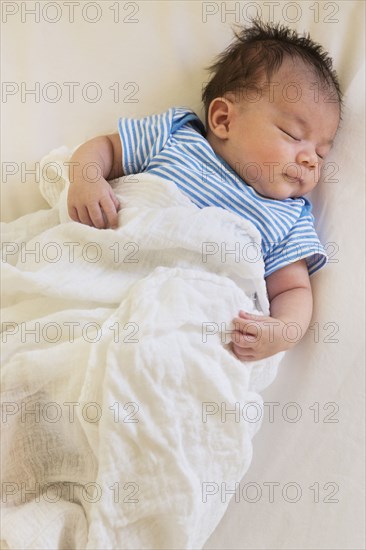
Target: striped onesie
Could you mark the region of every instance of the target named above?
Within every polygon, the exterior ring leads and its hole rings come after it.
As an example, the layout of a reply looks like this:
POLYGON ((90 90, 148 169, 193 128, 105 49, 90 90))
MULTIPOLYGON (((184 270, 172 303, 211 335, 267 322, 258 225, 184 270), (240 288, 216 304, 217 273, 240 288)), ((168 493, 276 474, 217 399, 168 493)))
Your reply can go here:
POLYGON ((164 113, 150 116, 141 119, 119 118, 119 130, 123 154, 123 171, 125 175, 146 172, 174 182, 198 207, 216 206, 234 212, 252 222, 260 232, 262 252, 265 266, 265 277, 277 270, 301 259, 305 258, 310 276, 326 264, 328 258, 314 228, 314 218, 311 212, 312 206, 309 200, 303 197, 280 200, 264 197, 243 181, 239 176, 220 156, 216 154, 207 140, 204 125, 193 111, 185 108, 172 108, 164 113))

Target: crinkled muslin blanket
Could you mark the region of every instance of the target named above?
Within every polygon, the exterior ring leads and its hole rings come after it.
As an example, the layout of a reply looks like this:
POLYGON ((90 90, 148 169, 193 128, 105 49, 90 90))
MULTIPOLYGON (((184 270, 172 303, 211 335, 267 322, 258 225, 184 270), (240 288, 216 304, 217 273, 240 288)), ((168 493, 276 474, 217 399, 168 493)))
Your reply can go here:
POLYGON ((232 352, 230 344, 232 321, 240 310, 269 315, 258 231, 251 223, 219 207, 198 208, 171 182, 144 173, 113 181, 114 191, 122 203, 117 230, 100 230, 71 221, 66 212, 67 174, 64 162, 70 152, 62 148, 45 159, 49 169, 40 187, 52 208, 30 214, 3 226, 2 270, 4 295, 2 315, 2 440, 3 536, 9 548, 168 549, 201 548, 223 516, 233 493, 225 493, 241 480, 252 459, 252 438, 260 426, 263 402, 258 392, 273 382, 282 353, 262 361, 241 363, 232 352))

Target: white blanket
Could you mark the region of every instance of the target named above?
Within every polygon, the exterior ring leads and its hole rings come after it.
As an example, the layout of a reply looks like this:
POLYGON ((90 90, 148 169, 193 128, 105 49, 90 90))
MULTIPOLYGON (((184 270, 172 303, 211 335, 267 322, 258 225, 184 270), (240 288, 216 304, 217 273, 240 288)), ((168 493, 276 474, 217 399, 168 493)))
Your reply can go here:
POLYGON ((252 455, 252 438, 261 424, 263 404, 259 392, 273 381, 282 354, 255 363, 241 363, 230 350, 231 320, 242 310, 268 315, 268 304, 263 274, 259 234, 252 224, 220 208, 197 209, 172 183, 145 174, 119 180, 113 186, 123 205, 117 230, 100 230, 68 221, 65 203, 67 188, 61 180, 42 192, 55 191, 52 209, 29 214, 3 227, 3 286, 5 293, 2 318, 3 396, 3 485, 5 505, 3 535, 9 548, 160 548, 201 548, 224 514, 234 489, 248 468, 252 455))

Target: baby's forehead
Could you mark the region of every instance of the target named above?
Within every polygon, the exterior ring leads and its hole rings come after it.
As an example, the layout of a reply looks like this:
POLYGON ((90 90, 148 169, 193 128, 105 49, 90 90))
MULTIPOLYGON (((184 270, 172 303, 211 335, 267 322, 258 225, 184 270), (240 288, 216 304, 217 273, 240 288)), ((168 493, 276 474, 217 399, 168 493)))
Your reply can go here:
POLYGON ((281 83, 281 85, 273 89, 271 94, 267 95, 266 102, 278 113, 285 117, 295 119, 300 122, 311 119, 324 113, 333 122, 339 122, 340 114, 340 108, 338 98, 332 95, 330 91, 326 92, 319 90, 315 84, 310 82, 300 83, 296 81, 292 81, 289 83, 281 83))
POLYGON ((301 60, 294 60, 290 59, 284 61, 280 67, 272 72, 270 76, 263 74, 258 84, 262 94, 271 102, 280 104, 284 108, 293 109, 297 104, 299 107, 306 105, 309 109, 313 103, 323 103, 332 104, 339 109, 339 99, 336 89, 317 73, 314 68, 310 66, 301 60))

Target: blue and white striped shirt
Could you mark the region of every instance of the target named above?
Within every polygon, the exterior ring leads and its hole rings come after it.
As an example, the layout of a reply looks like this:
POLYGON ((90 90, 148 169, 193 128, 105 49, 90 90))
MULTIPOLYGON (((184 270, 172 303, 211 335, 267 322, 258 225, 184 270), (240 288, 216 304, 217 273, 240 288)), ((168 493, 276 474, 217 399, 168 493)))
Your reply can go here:
POLYGON ((119 126, 123 155, 123 171, 125 175, 143 172, 147 172, 172 181, 200 208, 211 206, 220 207, 236 213, 252 222, 260 232, 263 257, 265 265, 265 278, 273 272, 302 258, 306 259, 310 276, 327 263, 327 255, 317 236, 314 226, 314 218, 311 212, 312 205, 305 197, 277 200, 264 197, 243 181, 212 148, 205 136, 205 129, 201 121, 193 111, 183 108, 172 108, 164 113, 150 116, 141 119, 119 118, 119 126))

